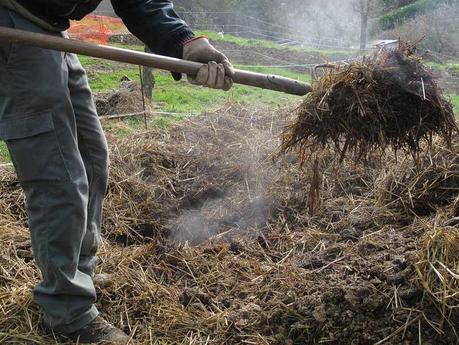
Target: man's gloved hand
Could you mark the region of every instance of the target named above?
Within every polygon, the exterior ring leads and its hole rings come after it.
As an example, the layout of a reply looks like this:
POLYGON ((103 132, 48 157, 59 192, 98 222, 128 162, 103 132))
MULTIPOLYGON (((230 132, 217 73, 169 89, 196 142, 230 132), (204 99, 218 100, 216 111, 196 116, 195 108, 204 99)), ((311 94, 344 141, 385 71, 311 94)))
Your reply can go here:
MULTIPOLYGON (((233 84, 232 76, 234 75, 234 68, 225 55, 213 47, 205 37, 196 37, 184 43, 183 48, 183 59, 197 62, 206 63, 206 65, 201 68, 196 76, 187 76, 190 83, 204 86, 215 89, 221 89, 226 91, 230 90, 233 84)), ((176 74, 174 74, 174 79, 178 80, 181 78, 176 74)))

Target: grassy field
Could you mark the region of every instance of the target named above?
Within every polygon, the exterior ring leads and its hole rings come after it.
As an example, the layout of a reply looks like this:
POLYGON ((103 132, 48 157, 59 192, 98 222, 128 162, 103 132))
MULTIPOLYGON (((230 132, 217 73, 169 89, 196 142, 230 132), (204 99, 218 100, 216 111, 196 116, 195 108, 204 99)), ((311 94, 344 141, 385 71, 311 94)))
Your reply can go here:
MULTIPOLYGON (((434 69, 444 71, 448 71, 452 72, 459 73, 459 62, 455 61, 447 61, 449 62, 441 63, 443 64, 432 62, 426 62, 427 65, 434 69)), ((454 106, 456 117, 459 118, 459 95, 457 94, 449 93, 448 96, 452 102, 454 106)))
POLYGON ((305 47, 300 45, 292 45, 288 46, 280 45, 274 42, 267 40, 259 39, 245 38, 228 34, 224 34, 223 39, 218 33, 210 31, 197 31, 197 35, 203 35, 214 41, 223 41, 231 43, 236 44, 242 47, 253 47, 253 46, 271 49, 279 49, 292 51, 296 51, 308 53, 316 53, 321 54, 325 56, 344 55, 349 55, 350 51, 352 54, 356 50, 349 50, 325 49, 321 49, 305 47))
POLYGON ((459 73, 459 63, 456 61, 451 61, 442 64, 434 62, 426 62, 427 65, 435 69, 442 70, 447 70, 452 71, 456 73, 459 73))
MULTIPOLYGON (((167 112, 194 113, 200 113, 217 108, 228 102, 236 102, 244 104, 262 104, 275 107, 282 107, 299 98, 297 97, 255 88, 237 85, 229 92, 218 91, 191 85, 187 82, 185 76, 181 82, 174 81, 169 73, 156 71, 155 74, 156 82, 156 86, 154 90, 153 102, 161 104, 161 110, 167 112)), ((127 76, 133 80, 139 81, 139 72, 138 67, 122 65, 106 61, 102 62, 94 58, 81 57, 82 63, 88 71, 91 89, 95 92, 99 92, 108 91, 118 87, 119 81, 123 76, 127 76)), ((255 72, 276 74, 305 82, 310 82, 310 76, 281 68, 266 68, 260 67, 247 69, 255 72)))

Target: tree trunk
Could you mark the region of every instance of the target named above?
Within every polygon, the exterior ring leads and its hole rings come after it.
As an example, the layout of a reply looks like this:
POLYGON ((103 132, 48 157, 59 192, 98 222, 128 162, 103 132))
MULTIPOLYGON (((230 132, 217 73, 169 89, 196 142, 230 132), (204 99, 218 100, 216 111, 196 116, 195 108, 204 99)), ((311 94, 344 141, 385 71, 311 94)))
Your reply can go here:
MULTIPOLYGON (((153 68, 143 66, 142 69, 142 77, 143 81, 144 93, 145 97, 151 101, 152 100, 154 85, 155 87, 155 78, 153 72, 153 68)), ((149 48, 145 47, 145 52, 150 53, 152 52, 149 48)))
POLYGON ((365 50, 367 45, 367 40, 368 20, 368 14, 363 11, 361 13, 361 23, 360 42, 360 48, 361 50, 365 50))

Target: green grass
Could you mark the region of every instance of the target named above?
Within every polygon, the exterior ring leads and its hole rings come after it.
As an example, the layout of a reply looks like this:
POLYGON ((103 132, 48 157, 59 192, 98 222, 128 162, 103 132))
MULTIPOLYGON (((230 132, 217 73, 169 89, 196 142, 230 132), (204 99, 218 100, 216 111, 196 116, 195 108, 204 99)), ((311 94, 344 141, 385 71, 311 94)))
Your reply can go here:
POLYGON ((451 94, 449 95, 448 95, 450 99, 451 100, 454 107, 455 115, 456 113, 456 118, 459 118, 459 95, 457 94, 451 94))
MULTIPOLYGON (((236 102, 244 104, 265 104, 273 106, 281 106, 287 104, 298 97, 286 95, 281 93, 244 86, 237 85, 229 92, 218 91, 192 85, 187 82, 185 76, 181 82, 174 81, 168 72, 155 71, 156 85, 153 94, 153 102, 163 104, 161 110, 167 112, 190 113, 200 113, 214 109, 228 102, 236 102)), ((139 81, 139 72, 137 66, 120 68, 118 64, 104 61, 102 65, 93 59, 84 57, 81 60, 83 65, 87 68, 91 89, 96 92, 100 92, 109 91, 118 87, 120 79, 124 76, 128 76, 132 80, 139 81)), ((271 74, 275 74, 306 82, 310 82, 310 76, 303 74, 294 72, 287 69, 279 68, 248 68, 248 70, 261 73, 271 74)))
POLYGON ((283 46, 276 43, 268 40, 258 39, 244 38, 237 36, 229 34, 225 34, 223 38, 216 32, 208 31, 196 31, 196 35, 202 35, 207 36, 210 40, 217 41, 222 41, 235 44, 242 47, 262 47, 262 48, 302 52, 307 53, 316 53, 321 54, 326 56, 343 55, 349 56, 349 50, 344 50, 320 49, 305 47, 299 45, 283 46))
MULTIPOLYGON (((154 92, 153 100, 156 102, 164 102, 163 110, 173 112, 195 112, 200 113, 222 105, 228 102, 236 102, 244 104, 263 104, 273 106, 281 106, 286 104, 297 97, 267 90, 239 85, 235 85, 230 92, 218 91, 188 84, 185 80, 178 83, 172 80, 169 75, 162 73, 156 73, 157 86, 154 92)), ((251 71, 263 73, 273 73, 303 81, 309 81, 309 76, 304 75, 293 72, 286 69, 250 68, 251 71)))
MULTIPOLYGON (((439 70, 444 70, 453 71, 457 73, 459 73, 459 63, 450 61, 442 64, 433 62, 429 62, 426 64, 433 68, 439 70)), ((447 96, 449 97, 454 107, 454 110, 457 118, 459 119, 459 95, 457 94, 448 94, 447 96)))
POLYGON ((274 74, 300 81, 305 82, 310 82, 312 77, 308 74, 293 71, 286 68, 272 67, 246 67, 243 65, 234 64, 236 68, 239 68, 244 69, 249 71, 261 73, 266 74, 274 74))
POLYGON ((443 63, 430 62, 426 62, 426 66, 427 65, 434 69, 441 70, 446 70, 451 71, 457 73, 459 73, 459 62, 455 61, 452 61, 443 63))
MULTIPOLYGON (((189 84, 184 76, 181 82, 174 81, 169 72, 161 71, 155 71, 156 84, 153 93, 153 102, 160 106, 160 111, 182 114, 161 116, 149 121, 149 125, 161 127, 167 127, 171 124, 182 119, 186 116, 199 114, 217 109, 229 103, 237 103, 245 105, 262 105, 274 108, 285 107, 300 99, 299 97, 262 89, 239 85, 235 85, 230 92, 214 90, 189 84)), ((97 59, 85 57, 80 57, 80 61, 87 70, 91 89, 95 92, 106 92, 118 88, 120 80, 124 75, 135 81, 139 81, 139 71, 137 66, 131 66, 108 61, 101 61, 97 59)), ((106 129, 117 135, 128 135, 133 128, 140 128, 144 125, 142 116, 123 120, 124 125, 114 125, 109 122, 103 123, 106 129)), ((310 82, 310 76, 283 68, 252 67, 246 69, 255 72, 270 74, 275 74, 305 82, 310 82)), ((129 45, 125 48, 134 48, 129 45)), ((138 51, 142 47, 137 47, 138 51)))
POLYGON ((6 142, 0 141, 0 162, 9 162, 10 160, 9 154, 5 143, 6 142))
POLYGON ((139 80, 139 72, 138 67, 134 68, 119 68, 114 70, 110 72, 100 71, 91 71, 89 68, 88 73, 89 83, 93 91, 96 92, 110 91, 118 87, 121 80, 123 76, 126 76, 133 80, 139 80))
POLYGON ((89 67, 103 64, 104 60, 103 60, 96 58, 89 57, 81 55, 78 56, 80 61, 85 68, 89 68, 89 67))

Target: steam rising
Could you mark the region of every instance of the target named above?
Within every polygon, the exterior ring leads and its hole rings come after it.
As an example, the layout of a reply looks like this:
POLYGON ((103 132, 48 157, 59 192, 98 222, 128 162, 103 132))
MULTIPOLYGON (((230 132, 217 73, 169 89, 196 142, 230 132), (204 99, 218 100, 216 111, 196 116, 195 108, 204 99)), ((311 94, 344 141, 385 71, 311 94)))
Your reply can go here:
MULTIPOLYGON (((224 193, 218 188, 222 186, 208 186, 206 192, 202 198, 201 202, 194 202, 194 206, 181 211, 178 217, 171 221, 172 240, 176 242, 186 242, 199 243, 220 234, 229 234, 233 235, 242 232, 255 232, 265 228, 272 211, 273 203, 270 197, 271 189, 274 185, 273 165, 269 155, 277 148, 278 142, 277 136, 267 129, 252 127, 243 133, 239 132, 232 133, 226 138, 227 142, 220 142, 222 151, 220 155, 227 161, 222 163, 222 170, 216 173, 221 174, 229 174, 226 178, 227 182, 224 193), (237 142, 233 141, 235 133, 238 137, 237 142)), ((224 128, 218 128, 222 131, 229 130, 224 128)))

